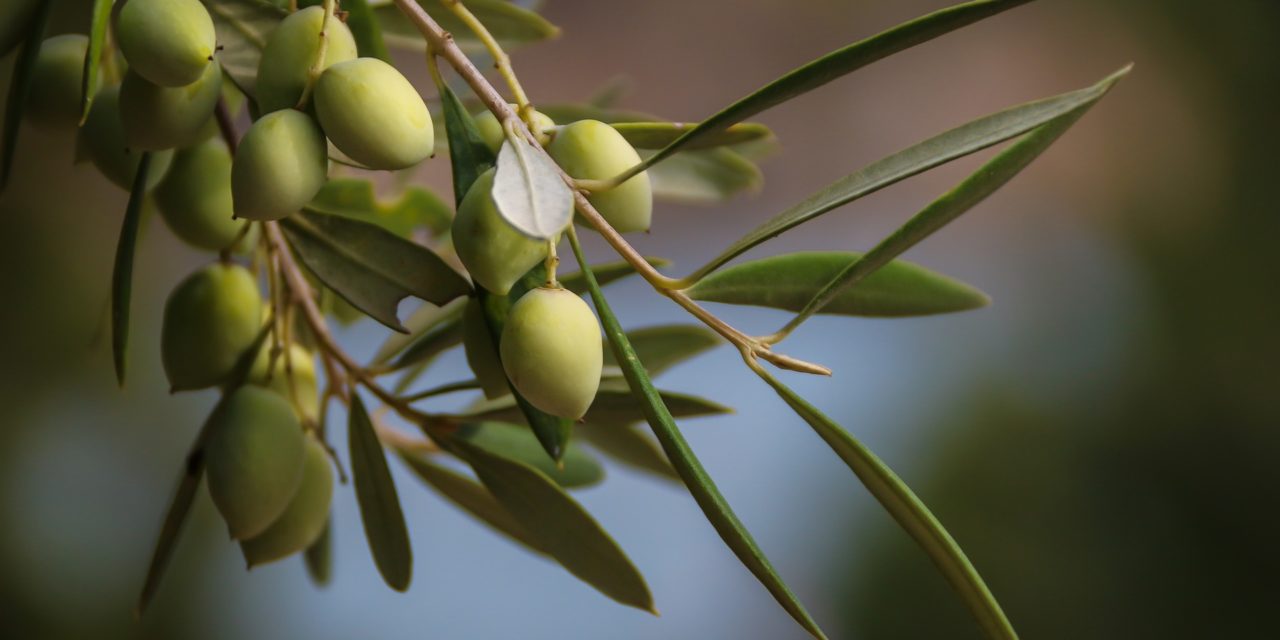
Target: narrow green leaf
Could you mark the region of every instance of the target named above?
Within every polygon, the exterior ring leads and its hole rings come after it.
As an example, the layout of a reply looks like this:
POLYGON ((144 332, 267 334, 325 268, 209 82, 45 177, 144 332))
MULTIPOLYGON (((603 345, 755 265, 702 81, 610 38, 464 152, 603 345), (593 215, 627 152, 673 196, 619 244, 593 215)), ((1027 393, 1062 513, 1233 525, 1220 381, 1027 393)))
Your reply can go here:
POLYGON ((463 105, 454 91, 445 82, 437 82, 437 88, 441 98, 453 178, 453 185, 455 196, 455 205, 459 204, 474 181, 482 174, 496 164, 496 158, 484 142, 479 133, 474 119, 463 105))
POLYGON ((735 243, 689 278, 696 280, 750 249, 802 223, 917 174, 1023 134, 1051 120, 1081 107, 1098 101, 1127 71, 1127 66, 1090 87, 1027 103, 985 116, 930 138, 871 164, 838 180, 762 224, 735 243))
POLYGON ((390 474, 383 450, 363 403, 358 394, 353 394, 349 410, 348 439, 353 481, 365 532, 375 563, 385 582, 394 590, 405 591, 409 585, 412 569, 412 554, 406 526, 395 486, 390 474))
POLYGON ((449 446, 470 464, 483 484, 520 524, 535 542, 573 574, 619 603, 656 613, 651 594, 643 577, 617 544, 589 513, 545 475, 527 464, 502 457, 463 440, 451 440, 449 446))
POLYGON ((934 12, 899 25, 881 33, 828 54, 790 72, 710 117, 685 133, 646 161, 646 166, 651 166, 683 148, 743 120, 824 85, 872 63, 965 26, 1026 3, 1031 0, 974 0, 934 12))
POLYGON ((102 52, 107 36, 109 20, 114 0, 94 0, 91 17, 88 46, 83 67, 81 91, 81 113, 80 124, 83 125, 89 114, 93 100, 99 88, 102 52))
POLYGON ((895 520, 922 548, 962 598, 989 638, 1015 640, 1017 634, 992 593, 957 543, 924 504, 899 477, 872 452, 845 430, 763 369, 756 369, 758 373, 778 394, 845 462, 868 490, 895 520))
POLYGON ((111 305, 113 361, 118 384, 124 386, 126 371, 134 258, 151 157, 150 153, 143 153, 140 159, 123 220, 116 251, 112 280, 111 305))
POLYGON ((360 57, 373 57, 378 58, 388 63, 393 63, 382 34, 381 25, 366 0, 343 0, 341 8, 347 12, 346 23, 355 39, 360 57))
POLYGON ((576 433, 590 445, 616 461, 632 468, 647 472, 665 479, 680 482, 680 477, 672 467, 658 444, 638 430, 637 425, 619 424, 584 424, 577 429, 576 433))
POLYGON ((413 366, 428 363, 441 353, 462 343, 461 316, 461 308, 453 309, 451 314, 452 318, 428 329, 403 352, 390 367, 394 370, 399 370, 413 366))
MULTIPOLYGON (((702 325, 662 325, 633 330, 627 334, 630 344, 644 365, 650 378, 655 377, 671 367, 721 344, 722 340, 716 333, 702 325)), ((616 366, 617 362, 611 349, 606 348, 604 354, 604 364, 616 366)))
POLYGON ((462 475, 429 461, 426 457, 400 450, 399 455, 413 473, 453 504, 510 539, 537 553, 544 553, 516 519, 496 500, 484 486, 462 475))
MULTIPOLYGON (((615 355, 633 392, 643 400, 644 415, 667 456, 713 527, 746 568, 752 572, 783 608, 807 631, 816 638, 825 639, 824 633, 778 574, 750 534, 734 513, 681 434, 670 411, 653 385, 588 267, 584 269, 593 301, 615 355)), ((571 232, 569 237, 576 257, 580 264, 587 265, 576 236, 571 232)))
POLYGON ((386 202, 378 200, 372 180, 360 178, 339 178, 329 179, 305 209, 313 212, 341 216, 374 223, 402 237, 409 238, 415 231, 424 228, 437 232, 451 223, 453 209, 432 192, 417 186, 405 188, 396 201, 386 202))
POLYGON ((580 488, 595 485, 604 479, 604 469, 592 455, 571 443, 567 445, 563 456, 558 463, 549 459, 539 441, 529 429, 524 426, 500 422, 480 422, 463 425, 455 432, 454 437, 465 440, 494 454, 530 465, 543 473, 564 488, 580 488))
MULTIPOLYGON (((743 263, 704 277, 686 292, 690 297, 697 300, 799 311, 836 275, 863 257, 859 252, 798 252, 743 263)), ((964 283, 903 260, 893 260, 868 277, 860 286, 845 290, 821 310, 823 314, 883 317, 919 316, 963 311, 986 306, 991 300, 982 292, 964 283)))
MULTIPOLYGON (((845 267, 818 291, 783 331, 789 331, 839 297, 846 290, 864 279, 919 242, 975 206, 1008 182, 1025 168, 1073 125, 1095 104, 1096 100, 1084 104, 1038 127, 989 161, 951 190, 926 207, 861 258, 845 267)), ((1122 77, 1128 70, 1127 66, 1117 74, 1122 77)))
POLYGON ((281 221, 282 228, 301 260, 314 275, 349 303, 395 331, 406 332, 396 316, 399 301, 411 294, 439 306, 470 292, 470 284, 437 255, 425 247, 400 237, 375 224, 344 217, 304 211, 281 221))
POLYGON ((460 298, 442 306, 427 304, 421 305, 411 313, 404 323, 408 330, 407 334, 391 333, 376 352, 371 362, 371 366, 378 366, 386 363, 397 354, 421 341, 430 331, 443 323, 452 321, 457 323, 466 299, 460 298))
POLYGON ((13 167, 20 129, 33 79, 32 75, 54 0, 43 0, 25 30, 26 38, 21 47, 14 66, 7 95, 3 128, 3 139, 0 158, 0 193, 7 187, 13 167))
MULTIPOLYGON (((611 124, 634 148, 657 150, 670 144, 695 125, 690 123, 662 122, 616 122, 611 124)), ((738 123, 718 132, 706 136, 685 146, 686 150, 693 150, 735 145, 773 137, 772 131, 766 126, 758 123, 738 123)))
MULTIPOLYGON (((536 13, 505 0, 466 0, 465 5, 502 45, 509 46, 531 43, 559 36, 559 29, 536 13)), ((380 21, 388 44, 393 46, 421 50, 426 46, 420 34, 395 6, 389 4, 375 8, 374 12, 380 21)), ((463 23, 439 0, 418 0, 418 2, 441 27, 450 32, 464 49, 478 51, 483 49, 473 32, 463 23)))
MULTIPOLYGON (((659 165, 652 167, 648 171, 656 198, 672 201, 700 204, 710 204, 726 200, 740 193, 758 191, 763 184, 763 174, 757 165, 728 148, 683 151, 659 165)), ((639 155, 643 158, 649 157, 654 152, 642 150, 639 155)))
POLYGON ((216 57, 229 79, 248 97, 253 98, 259 62, 269 34, 287 14, 285 10, 262 0, 202 0, 213 21, 220 50, 216 57))
MULTIPOLYGON (((601 386, 591 407, 583 418, 584 422, 595 423, 624 424, 644 419, 645 413, 644 401, 635 397, 626 386, 605 381, 601 386)), ((660 397, 675 417, 694 417, 732 413, 732 409, 709 400, 695 396, 671 391, 660 391, 660 397)), ((499 398, 481 401, 458 417, 469 420, 519 421, 523 417, 512 397, 504 396, 499 398)))
POLYGON ((319 587, 327 586, 332 579, 332 559, 333 553, 332 530, 332 518, 330 518, 319 538, 308 547, 303 555, 308 575, 314 584, 319 587))

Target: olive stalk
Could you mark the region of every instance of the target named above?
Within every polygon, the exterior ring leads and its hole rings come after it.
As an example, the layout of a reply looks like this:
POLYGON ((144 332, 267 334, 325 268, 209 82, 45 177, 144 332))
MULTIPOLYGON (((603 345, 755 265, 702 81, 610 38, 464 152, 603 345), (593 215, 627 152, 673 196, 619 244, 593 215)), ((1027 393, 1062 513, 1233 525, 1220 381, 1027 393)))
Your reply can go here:
POLYGON ((537 139, 542 139, 542 132, 534 116, 535 111, 512 67, 510 57, 480 20, 466 8, 461 0, 442 0, 449 10, 475 34, 495 62, 495 66, 509 88, 517 106, 516 112, 537 139))
POLYGON ((314 61, 309 71, 307 81, 298 102, 295 107, 300 110, 304 108, 310 98, 313 87, 324 69, 324 60, 327 54, 328 44, 327 28, 333 18, 335 10, 336 0, 324 0, 323 5, 324 14, 318 36, 319 40, 314 61))

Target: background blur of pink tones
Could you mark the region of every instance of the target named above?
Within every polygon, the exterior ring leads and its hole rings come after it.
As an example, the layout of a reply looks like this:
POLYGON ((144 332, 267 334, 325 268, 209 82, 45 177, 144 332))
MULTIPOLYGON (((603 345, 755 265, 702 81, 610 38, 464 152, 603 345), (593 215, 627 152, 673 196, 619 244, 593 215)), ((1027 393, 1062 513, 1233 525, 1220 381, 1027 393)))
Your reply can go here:
MULTIPOLYGON (((920 139, 1005 106, 1091 84, 1132 60, 1136 70, 1042 158, 998 194, 907 256, 991 293, 994 306, 966 314, 899 321, 817 318, 785 343, 785 352, 835 367, 830 380, 788 375, 787 381, 881 454, 921 495, 962 543, 1025 638, 1266 638, 1277 596, 1280 477, 1280 265, 1274 249, 1280 222, 1274 195, 1280 112, 1280 5, 1268 2, 1042 0, 903 53, 759 116, 781 138, 781 150, 764 161, 765 190, 715 207, 659 205, 652 234, 633 240, 643 252, 671 258, 684 274, 766 218, 843 175, 920 139)), ((157 347, 161 305, 172 285, 209 257, 183 247, 155 219, 147 223, 138 253, 130 384, 115 390, 102 320, 115 241, 126 197, 87 166, 71 166, 72 138, 25 129, 12 188, 0 198, 0 298, 0 559, 0 638, 800 638, 801 631, 727 551, 684 491, 614 467, 604 485, 578 494, 647 575, 661 619, 615 605, 549 562, 527 555, 458 513, 395 467, 416 553, 414 584, 406 595, 385 590, 371 563, 349 486, 337 491, 335 582, 317 591, 296 559, 248 572, 203 495, 152 610, 140 624, 129 614, 181 459, 213 394, 167 395, 157 347)), ((784 577, 834 638, 976 638, 976 628, 945 584, 821 442, 744 368, 729 349, 720 349, 664 376, 659 383, 729 403, 738 414, 683 423, 686 436, 784 577)), ((621 75, 631 87, 620 106, 694 122, 805 61, 947 3, 936 0, 723 0, 642 2, 547 0, 544 14, 565 31, 561 39, 516 51, 514 65, 535 104, 584 100, 621 75)), ((864 250, 989 157, 989 152, 943 167, 831 213, 752 251, 749 258, 807 249, 864 250)), ((609 291, 629 327, 683 319, 676 309, 634 282, 609 291)), ((782 312, 719 306, 714 309, 747 331, 763 333, 786 321, 782 312)), ((385 330, 368 321, 340 333, 362 355, 381 341, 385 330)), ((86 24, 87 0, 59 0, 58 31, 86 24)), ((439 157, 422 170, 422 180, 446 192, 448 165, 439 157)), ((450 354, 431 381, 465 376, 461 354, 450 354)), ((405 57, 405 72, 432 97, 420 60, 405 57)), ((588 253, 605 260, 609 249, 591 236, 588 253)), ((7 85, 12 56, 0 63, 0 84, 7 85)))

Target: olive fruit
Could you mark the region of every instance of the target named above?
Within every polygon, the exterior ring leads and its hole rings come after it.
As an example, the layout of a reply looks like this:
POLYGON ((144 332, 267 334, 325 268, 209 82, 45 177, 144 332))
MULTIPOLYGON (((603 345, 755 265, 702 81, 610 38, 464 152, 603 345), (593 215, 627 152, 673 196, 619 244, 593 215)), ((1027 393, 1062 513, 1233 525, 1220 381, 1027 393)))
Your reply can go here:
POLYGON ((283 514, 298 491, 303 479, 306 453, 302 428, 289 403, 277 393, 254 386, 243 386, 233 391, 215 408, 208 421, 205 454, 209 493, 226 522, 233 539, 244 540, 260 535, 283 514))
POLYGON ((236 216, 257 220, 277 220, 298 211, 312 199, 327 179, 328 158, 324 134, 309 116, 296 110, 281 110, 265 115, 252 125, 241 140, 232 165, 232 191, 236 216))
POLYGON ((27 36, 31 20, 43 0, 4 0, 0 5, 0 57, 5 56, 16 48, 27 36))
POLYGON ((154 84, 167 87, 180 87, 196 82, 211 64, 216 45, 216 37, 214 25, 208 12, 199 0, 127 0, 120 9, 115 26, 115 33, 121 50, 131 69, 154 84))
POLYGON ((508 378, 516 389, 537 408, 552 415, 575 420, 582 418, 591 404, 598 390, 603 361, 602 345, 599 325, 593 312, 579 296, 565 289, 541 287, 528 292, 511 307, 500 341, 501 360, 508 378))
POLYGON ((325 132, 336 147, 353 160, 372 169, 391 170, 407 168, 425 159, 433 152, 434 130, 431 116, 422 98, 414 87, 394 67, 376 58, 359 58, 336 64, 326 69, 315 85, 313 98, 317 115, 325 132))
MULTIPOLYGON (((316 58, 324 12, 321 7, 308 7, 289 15, 276 26, 269 37, 260 62, 255 87, 255 94, 261 114, 297 106, 309 79, 309 75, 316 58)), ((357 57, 357 48, 351 32, 344 22, 332 18, 326 32, 327 41, 322 69, 357 57)))
POLYGON ((509 292, 513 284, 547 256, 546 241, 533 239, 521 233, 501 216, 492 197, 495 170, 490 169, 475 180, 460 204, 452 225, 452 239, 456 253, 474 280, 490 292, 504 295, 509 292))
POLYGON ((280 559, 311 546, 323 532, 327 524, 333 490, 333 475, 328 454, 322 445, 314 438, 305 437, 303 468, 300 486, 282 514, 264 531, 253 537, 242 541, 240 545, 247 564, 250 568, 280 559))
POLYGON ((258 353, 248 376, 249 382, 275 391, 290 401, 299 411, 300 418, 307 422, 316 423, 319 417, 319 396, 314 357, 303 347, 295 343, 287 349, 280 352, 272 364, 270 356, 271 346, 269 340, 258 353))
POLYGON ((223 382, 233 370, 240 357, 253 345, 261 326, 261 299, 256 280, 245 268, 233 264, 215 263, 198 270, 180 283, 170 295, 165 305, 161 339, 161 352, 164 368, 173 391, 210 387, 223 382))
POLYGON ((203 138, 221 93, 222 73, 219 65, 208 65, 201 77, 191 84, 175 88, 156 85, 131 70, 126 75, 121 85, 119 96, 122 120, 127 140, 132 149, 159 150, 187 146, 203 138))
MULTIPOLYGON (((175 153, 167 175, 154 192, 155 202, 163 219, 172 232, 187 244, 200 249, 215 251, 227 250, 243 234, 248 221, 234 219, 231 192, 231 156, 224 142, 216 137, 175 153)), ((252 238, 247 234, 240 246, 252 246, 252 238)))
POLYGON ((32 124, 42 128, 73 128, 78 125, 81 115, 82 80, 84 60, 88 46, 88 36, 77 34, 56 36, 46 39, 41 46, 33 67, 30 91, 24 115, 32 124))
MULTIPOLYGON (((79 143, 98 170, 113 183, 127 190, 131 188, 143 152, 129 148, 121 119, 118 86, 104 88, 96 97, 88 118, 79 133, 79 143)), ((164 177, 172 157, 172 151, 152 152, 146 187, 152 188, 164 177)))
MULTIPOLYGON (((505 139, 505 133, 501 124, 491 111, 486 110, 475 117, 475 123, 481 138, 492 152, 497 153, 505 139)), ((548 132, 555 127, 554 121, 543 113, 535 111, 533 118, 543 132, 548 132)), ((512 109, 516 109, 516 105, 510 105, 512 109)))
MULTIPOLYGON (((597 120, 582 120, 559 128, 547 150, 564 171, 574 178, 600 180, 612 178, 639 163, 641 159, 632 146, 612 127, 597 120)), ((647 172, 642 172, 614 188, 589 195, 588 199, 603 217, 619 232, 647 231, 650 227, 653 201, 651 184, 647 172)))
POLYGON ((477 379, 485 396, 490 399, 509 394, 509 386, 499 358, 498 352, 489 330, 482 306, 477 298, 469 298, 464 309, 462 319, 463 343, 467 362, 477 379))

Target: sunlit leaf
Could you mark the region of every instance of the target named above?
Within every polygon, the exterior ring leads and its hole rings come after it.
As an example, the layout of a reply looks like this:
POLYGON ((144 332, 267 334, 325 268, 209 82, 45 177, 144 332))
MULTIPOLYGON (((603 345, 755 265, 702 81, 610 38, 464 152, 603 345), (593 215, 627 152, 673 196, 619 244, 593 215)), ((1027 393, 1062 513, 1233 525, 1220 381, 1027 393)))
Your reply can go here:
POLYGON ((401 451, 400 456, 412 472, 452 503, 505 536, 537 553, 543 553, 517 520, 495 499, 483 485, 469 478, 431 462, 424 456, 401 451))
POLYGON ((525 463, 537 469, 566 489, 590 486, 599 483, 604 477, 604 470, 596 459, 572 443, 568 445, 558 464, 550 459, 537 439, 527 427, 518 425, 499 422, 481 422, 460 426, 453 437, 463 439, 494 454, 525 463))
POLYGON ((246 96, 253 97, 260 58, 270 33, 287 14, 285 10, 262 0, 202 0, 214 22, 219 50, 216 57, 226 74, 246 96))
POLYGON ((499 151, 492 193, 492 199, 503 218, 521 233, 536 239, 550 239, 560 233, 572 220, 574 208, 573 195, 554 162, 544 153, 523 137, 508 136, 499 151))
POLYGON ((383 449, 362 401, 357 394, 352 394, 349 412, 348 436, 353 482, 365 532, 376 566, 387 585, 398 591, 404 591, 408 588, 412 572, 412 555, 406 526, 395 486, 390 474, 383 449))
MULTIPOLYGON (((655 377, 675 365, 715 347, 722 342, 719 336, 702 325, 663 325, 634 330, 626 333, 631 345, 645 367, 650 377, 655 377)), ((604 361, 606 366, 617 365, 613 352, 605 344, 604 361)))
POLYGON ((32 75, 52 8, 53 0, 43 0, 25 30, 26 38, 20 48, 10 79, 6 102, 2 136, 3 140, 0 144, 0 193, 7 187, 13 167, 13 162, 17 147, 19 133, 33 79, 32 75))
POLYGON ((82 71, 81 96, 81 114, 80 123, 82 126, 87 118, 99 87, 103 47, 107 37, 108 26, 114 0, 94 0, 91 17, 88 45, 82 71))
POLYGON ((137 240, 151 160, 151 153, 143 153, 136 168, 136 174, 122 223, 114 263, 111 292, 111 314, 113 361, 117 381, 122 387, 125 382, 129 333, 133 267, 137 240))

